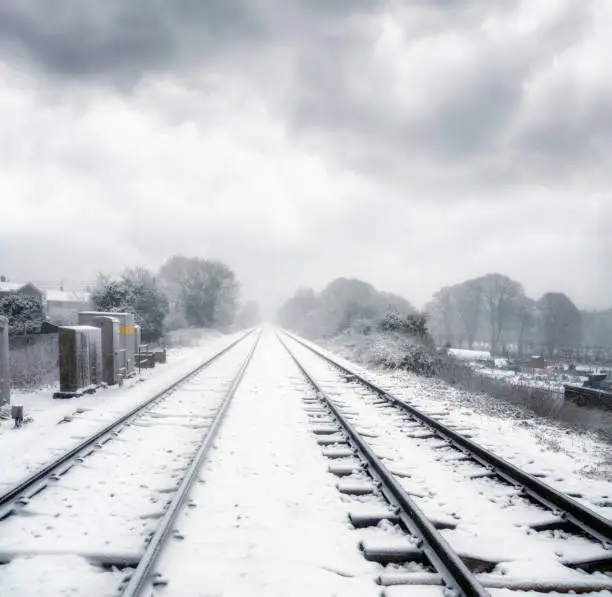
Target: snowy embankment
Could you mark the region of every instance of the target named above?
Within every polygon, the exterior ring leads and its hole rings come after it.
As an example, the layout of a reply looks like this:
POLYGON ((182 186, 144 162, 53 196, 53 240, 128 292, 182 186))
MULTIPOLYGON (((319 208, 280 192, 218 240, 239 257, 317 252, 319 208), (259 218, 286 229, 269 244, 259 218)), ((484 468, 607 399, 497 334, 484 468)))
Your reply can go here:
POLYGON ((465 392, 433 377, 424 377, 398 369, 390 369, 374 367, 370 358, 371 352, 361 339, 348 336, 341 336, 324 343, 324 347, 334 353, 327 353, 350 360, 344 362, 347 366, 400 398, 408 400, 416 407, 431 411, 448 413, 447 421, 459 426, 468 426, 475 429, 474 439, 490 447, 501 456, 508 457, 515 453, 524 453, 526 461, 533 460, 544 468, 557 471, 560 477, 573 476, 584 479, 612 479, 612 453, 610 445, 600 439, 596 434, 578 431, 544 417, 540 417, 527 410, 496 399, 488 395, 465 392))
MULTIPOLYGON (((457 552, 485 562, 493 562, 489 578, 528 579, 532 582, 565 582, 579 584, 586 580, 584 573, 567 567, 563 563, 608 556, 605 547, 578 534, 563 535, 553 532, 530 532, 528 526, 550 520, 552 513, 524 498, 520 489, 487 477, 487 471, 474 461, 462 460, 446 443, 426 433, 420 424, 407 421, 401 410, 395 408, 381 407, 378 395, 342 375, 338 370, 294 341, 291 347, 300 361, 332 400, 350 410, 356 426, 369 432, 374 439, 369 442, 378 453, 383 454, 404 487, 430 519, 450 521, 453 527, 443 530, 444 537, 457 552)), ((566 456, 543 454, 525 437, 520 437, 520 442, 498 442, 499 428, 481 427, 479 419, 463 420, 463 427, 479 444, 498 452, 503 449, 504 455, 523 470, 545 479, 547 483, 569 494, 604 517, 612 517, 612 503, 608 498, 612 491, 612 483, 603 481, 584 481, 574 476, 570 460, 566 456)), ((437 411, 434 416, 447 424, 452 420, 450 413, 437 411)), ((427 405, 423 401, 419 406, 424 410, 427 405)))
POLYGON ((68 400, 56 400, 51 397, 57 388, 46 388, 33 392, 12 391, 11 401, 15 404, 23 404, 26 417, 32 417, 31 421, 19 429, 13 429, 13 421, 0 418, 0 458, 3 464, 0 474, 0 493, 92 434, 137 405, 158 393, 238 338, 242 334, 222 335, 217 332, 201 333, 192 346, 168 350, 167 363, 141 372, 137 377, 129 379, 123 385, 99 390, 94 394, 68 400))

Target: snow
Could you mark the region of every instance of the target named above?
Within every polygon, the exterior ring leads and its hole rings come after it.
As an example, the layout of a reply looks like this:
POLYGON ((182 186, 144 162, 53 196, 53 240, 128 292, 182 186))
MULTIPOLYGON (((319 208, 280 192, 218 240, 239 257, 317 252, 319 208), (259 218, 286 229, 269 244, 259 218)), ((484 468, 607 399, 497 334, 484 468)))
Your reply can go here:
MULTIPOLYGON (((319 402, 271 330, 264 331, 258 348, 227 413, 219 433, 155 568, 167 585, 148 588, 147 595, 182 597, 208 595, 268 597, 322 595, 372 597, 382 594, 376 578, 431 578, 431 570, 419 564, 381 566, 364 558, 361 549, 389 550, 411 548, 415 541, 390 520, 373 527, 353 528, 347 514, 369 515, 389 508, 376 494, 350 496, 339 490, 371 487, 371 480, 361 468, 349 477, 336 477, 328 469, 358 469, 356 457, 337 445, 319 446, 318 441, 338 439, 337 425, 319 402)), ((0 561, 12 560, 0 568, 0 596, 105 596, 115 594, 126 573, 93 565, 102 560, 137 560, 199 442, 229 383, 252 346, 253 336, 173 393, 1 524, 0 561)), ((380 400, 293 341, 288 342, 300 359, 430 519, 447 523, 442 535, 459 552, 492 563, 490 571, 480 577, 494 587, 508 581, 536 580, 544 586, 558 579, 576 583, 601 578, 564 567, 562 563, 605 553, 599 545, 561 531, 533 532, 528 525, 551 518, 551 513, 525 501, 516 489, 480 475, 484 469, 458 455, 396 409, 381 407, 380 400)), ((412 375, 365 370, 350 362, 347 366, 533 473, 545 475, 545 481, 564 491, 580 494, 580 501, 606 516, 612 515, 612 483, 585 475, 585 468, 600 447, 592 439, 563 434, 537 420, 503 419, 458 399, 456 391, 412 375)), ((0 455, 5 463, 0 478, 6 487, 179 378, 238 336, 206 340, 201 346, 169 351, 169 364, 144 373, 142 384, 133 379, 128 385, 70 401, 52 401, 50 390, 18 395, 35 421, 16 431, 8 421, 0 422, 0 455)), ((385 587, 388 596, 443 597, 441 586, 385 587)))
POLYGON ((490 445, 497 454, 533 471, 548 473, 549 483, 556 483, 555 479, 566 479, 571 485, 559 486, 560 490, 579 491, 585 486, 595 502, 608 500, 601 496, 612 495, 611 486, 607 481, 612 479, 612 455, 609 445, 595 435, 571 429, 483 394, 473 394, 462 391, 435 378, 422 377, 402 370, 370 369, 349 360, 356 347, 333 344, 335 352, 316 346, 323 352, 397 397, 425 411, 443 414, 445 422, 468 431, 476 442, 490 445))
POLYGON ((175 526, 184 538, 173 542, 161 556, 157 569, 169 583, 164 589, 154 590, 154 594, 179 596, 220 595, 227 597, 252 597, 332 595, 357 597, 379 595, 381 589, 373 583, 378 566, 366 561, 357 550, 361 536, 348 525, 346 504, 335 487, 337 479, 326 472, 327 464, 310 430, 302 398, 311 394, 293 363, 270 331, 266 332, 230 408, 227 419, 218 436, 216 448, 201 473, 201 482, 193 489, 190 499, 196 507, 183 511, 175 526))
POLYGON ((141 372, 140 376, 127 380, 122 387, 117 386, 100 390, 94 394, 68 400, 53 400, 52 396, 59 386, 28 392, 12 391, 11 404, 23 405, 25 414, 34 420, 19 429, 13 429, 13 421, 0 419, 0 454, 3 464, 0 474, 0 492, 13 485, 19 480, 36 470, 124 413, 153 396, 239 337, 240 333, 224 337, 212 333, 210 338, 203 335, 200 344, 188 348, 168 349, 167 363, 141 372))
POLYGON ((448 352, 458 359, 468 361, 485 361, 491 359, 491 353, 488 351, 479 351, 475 350, 461 349, 451 348, 448 352))
MULTIPOLYGON (((0 554, 21 554, 4 567, 9 572, 31 554, 60 554, 70 559, 77 555, 87 558, 137 561, 144 548, 146 536, 154 530, 168 500, 201 440, 203 434, 224 396, 229 382, 236 374, 256 338, 251 337, 238 345, 225 355, 175 390, 127 427, 122 433, 36 496, 16 514, 4 520, 0 537, 0 554)), ((99 576, 94 575, 85 582, 78 575, 74 578, 66 574, 72 581, 64 580, 65 586, 78 595, 87 595, 95 586, 99 576)), ((21 586, 14 577, 10 586, 4 586, 4 576, 0 574, 0 595, 24 595, 29 584, 26 578, 21 586)), ((38 575, 38 560, 30 561, 30 568, 38 575)))
POLYGON ((91 296, 91 293, 83 291, 67 291, 52 289, 45 290, 46 301, 73 303, 88 303, 91 296))
MULTIPOLYGON (((518 489, 488 478, 471 478, 484 470, 471 461, 460 461, 456 459, 457 452, 445 447, 444 443, 424 432, 425 428, 418 425, 411 426, 415 431, 407 430, 407 419, 398 408, 381 408, 379 396, 368 391, 355 382, 346 382, 336 369, 303 347, 292 341, 291 348, 309 372, 333 400, 350 408, 355 415, 354 425, 373 431, 375 438, 369 442, 377 453, 389 461, 393 469, 403 473, 400 482, 427 515, 436 518, 441 516, 455 519, 458 528, 441 531, 456 552, 487 561, 500 562, 545 560, 552 563, 559 559, 572 561, 584 557, 599 556, 607 553, 602 546, 575 535, 561 537, 558 532, 538 533, 529 531, 527 525, 544 517, 548 512, 523 499, 518 489)), ((535 570, 533 578, 538 578, 535 570)))
POLYGON ((3 596, 26 597, 76 597, 80 595, 93 595, 108 596, 116 594, 116 588, 119 584, 122 575, 119 571, 105 572, 101 569, 91 566, 85 559, 78 556, 62 554, 63 555, 39 555, 31 557, 18 558, 9 565, 3 566, 0 575, 0 592, 3 596), (83 592, 79 593, 74 590, 75 585, 82 587, 87 587, 87 593, 83 592))

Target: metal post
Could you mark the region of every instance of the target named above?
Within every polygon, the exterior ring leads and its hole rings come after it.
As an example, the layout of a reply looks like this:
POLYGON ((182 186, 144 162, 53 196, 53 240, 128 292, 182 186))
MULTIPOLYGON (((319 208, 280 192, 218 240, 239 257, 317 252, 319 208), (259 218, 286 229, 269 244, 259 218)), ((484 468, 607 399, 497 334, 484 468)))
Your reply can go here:
POLYGON ((0 316, 0 405, 10 404, 10 375, 9 352, 9 338, 8 334, 9 330, 9 322, 7 318, 0 316))

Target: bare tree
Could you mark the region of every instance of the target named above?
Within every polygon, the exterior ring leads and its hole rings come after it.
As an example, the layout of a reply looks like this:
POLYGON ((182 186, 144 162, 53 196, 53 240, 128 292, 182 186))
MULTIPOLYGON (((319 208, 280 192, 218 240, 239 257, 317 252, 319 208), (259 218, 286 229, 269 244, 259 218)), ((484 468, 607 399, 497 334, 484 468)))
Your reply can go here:
POLYGON ((471 349, 477 334, 481 318, 483 302, 483 291, 482 287, 477 280, 470 280, 451 288, 458 316, 466 335, 468 346, 471 349))
POLYGON ((537 320, 537 310, 535 301, 526 297, 518 299, 516 311, 517 333, 517 351, 519 356, 524 356, 526 345, 533 341, 533 336, 537 320))
POLYGON ((558 350, 563 348, 567 349, 574 348, 580 345, 582 328, 582 316, 575 304, 563 293, 550 292, 545 294, 538 302, 538 306, 540 318, 541 337, 549 356, 553 356, 558 350))
POLYGON ((500 274, 489 274, 475 280, 482 288, 484 304, 488 312, 490 325, 490 349, 492 354, 496 353, 500 344, 504 344, 504 332, 508 327, 515 312, 519 301, 524 295, 523 285, 500 274))
POLYGON ((452 345, 454 340, 455 316, 455 309, 453 293, 451 287, 444 287, 436 292, 428 304, 425 309, 429 316, 430 326, 441 343, 452 345))

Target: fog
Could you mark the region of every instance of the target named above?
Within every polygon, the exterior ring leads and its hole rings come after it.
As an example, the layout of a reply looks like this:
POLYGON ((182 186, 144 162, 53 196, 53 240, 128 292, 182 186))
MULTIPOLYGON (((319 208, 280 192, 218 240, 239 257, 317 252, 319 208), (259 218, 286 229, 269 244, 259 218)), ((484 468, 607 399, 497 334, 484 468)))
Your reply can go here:
POLYGON ((610 72, 612 8, 606 3, 539 0, 516 2, 282 2, 126 2, 83 3, 76 0, 15 2, 0 0, 0 274, 46 286, 79 286, 94 281, 98 272, 118 276, 127 267, 144 266, 154 271, 175 254, 221 260, 235 270, 243 298, 257 300, 268 315, 301 286, 320 290, 337 277, 359 278, 422 307, 439 288, 497 271, 521 282, 533 299, 549 291, 565 292, 580 308, 611 307, 612 215, 612 79, 610 72))

